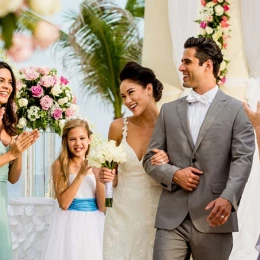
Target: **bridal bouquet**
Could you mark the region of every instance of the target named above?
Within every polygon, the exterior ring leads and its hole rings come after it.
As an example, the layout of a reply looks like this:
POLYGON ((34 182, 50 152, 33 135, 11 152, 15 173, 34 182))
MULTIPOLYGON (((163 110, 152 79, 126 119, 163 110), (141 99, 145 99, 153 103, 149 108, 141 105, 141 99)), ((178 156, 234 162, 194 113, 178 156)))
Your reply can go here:
MULTIPOLYGON (((96 138, 94 143, 92 139, 90 152, 87 158, 89 163, 89 165, 96 167, 105 167, 111 170, 115 168, 117 164, 121 163, 126 161, 126 155, 124 149, 122 145, 118 146, 116 146, 116 142, 112 140, 108 141, 104 141, 103 142, 101 138, 96 138)), ((112 207, 113 201, 113 182, 111 182, 105 183, 106 198, 105 202, 105 206, 108 207, 112 207)))
POLYGON ((51 130, 60 135, 62 128, 66 119, 75 115, 76 115, 79 109, 76 104, 76 100, 72 93, 70 86, 68 85, 69 81, 63 76, 57 76, 57 72, 55 68, 41 67, 27 67, 19 70, 20 78, 17 83, 16 104, 17 108, 18 124, 17 126, 20 130, 26 127, 33 129, 37 128, 37 129, 45 131, 48 126, 51 130))

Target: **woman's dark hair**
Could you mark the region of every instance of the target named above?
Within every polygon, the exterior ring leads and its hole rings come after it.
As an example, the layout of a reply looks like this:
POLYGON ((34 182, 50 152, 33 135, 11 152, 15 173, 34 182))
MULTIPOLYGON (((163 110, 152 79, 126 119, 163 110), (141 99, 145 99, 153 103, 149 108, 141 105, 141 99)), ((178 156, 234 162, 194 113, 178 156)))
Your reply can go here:
POLYGON ((16 115, 14 111, 14 102, 16 91, 16 79, 12 70, 10 66, 6 63, 2 61, 0 61, 0 69, 6 68, 5 69, 9 70, 10 73, 12 78, 12 87, 13 89, 10 95, 6 104, 2 104, 2 107, 5 107, 5 112, 3 116, 2 123, 3 121, 3 127, 7 134, 11 136, 13 136, 17 135, 17 132, 15 127, 17 123, 17 119, 16 115))
POLYGON ((197 38, 193 37, 189 37, 191 38, 188 38, 184 45, 184 48, 192 48, 192 47, 196 49, 195 57, 199 59, 199 65, 202 66, 202 65, 205 61, 210 60, 213 62, 213 73, 215 78, 217 78, 221 62, 223 61, 223 56, 220 49, 214 40, 210 38, 202 37, 197 38))
POLYGON ((135 62, 128 62, 124 67, 121 72, 120 75, 120 81, 126 80, 130 80, 137 83, 143 87, 145 89, 149 83, 151 83, 153 87, 153 96, 156 102, 160 100, 162 96, 163 85, 162 84, 156 77, 154 73, 151 69, 144 67, 135 62))

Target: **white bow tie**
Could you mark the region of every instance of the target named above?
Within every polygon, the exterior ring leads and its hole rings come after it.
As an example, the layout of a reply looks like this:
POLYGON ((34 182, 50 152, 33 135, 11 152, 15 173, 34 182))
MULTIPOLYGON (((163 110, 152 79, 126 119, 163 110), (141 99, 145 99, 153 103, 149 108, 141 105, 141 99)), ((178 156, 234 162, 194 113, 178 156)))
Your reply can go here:
POLYGON ((196 94, 193 90, 187 97, 187 99, 186 97, 187 102, 192 103, 196 102, 200 102, 204 104, 208 104, 210 101, 208 96, 204 95, 200 95, 196 94))

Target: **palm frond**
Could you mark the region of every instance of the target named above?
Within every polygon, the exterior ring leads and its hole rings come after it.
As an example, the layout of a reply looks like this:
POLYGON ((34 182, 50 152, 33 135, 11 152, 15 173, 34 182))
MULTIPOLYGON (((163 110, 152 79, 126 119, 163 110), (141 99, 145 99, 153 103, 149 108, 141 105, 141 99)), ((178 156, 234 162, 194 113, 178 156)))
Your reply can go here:
POLYGON ((83 72, 84 76, 82 82, 83 90, 89 95, 100 95, 103 100, 113 105, 114 109, 115 117, 121 117, 121 112, 122 102, 119 91, 119 73, 127 61, 134 60, 140 62, 141 52, 141 41, 136 24, 131 14, 126 10, 120 8, 115 4, 109 0, 87 0, 82 3, 80 9, 80 14, 77 15, 71 12, 66 15, 73 21, 69 34, 58 42, 55 47, 56 50, 61 50, 66 53, 63 60, 66 67, 74 67, 78 72, 83 72))
POLYGON ((144 18, 145 4, 145 0, 128 0, 126 4, 125 9, 129 11, 134 17, 140 18, 144 18))

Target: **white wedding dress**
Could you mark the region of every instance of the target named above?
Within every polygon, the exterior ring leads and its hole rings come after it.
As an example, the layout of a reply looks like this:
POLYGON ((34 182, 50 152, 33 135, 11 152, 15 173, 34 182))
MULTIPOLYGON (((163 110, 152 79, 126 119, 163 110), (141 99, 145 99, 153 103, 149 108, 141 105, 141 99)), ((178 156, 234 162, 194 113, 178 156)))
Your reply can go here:
POLYGON ((140 162, 134 151, 127 142, 127 119, 124 117, 123 137, 120 145, 124 146, 127 156, 127 161, 119 165, 118 172, 118 183, 113 192, 113 207, 108 209, 106 215, 104 237, 104 260, 152 260, 152 255, 156 228, 154 228, 155 217, 160 194, 161 194, 162 188, 149 176, 145 172, 142 166, 142 159, 140 162))
MULTIPOLYGON (((45 250, 43 252, 42 260, 103 260, 102 253, 104 223, 105 217, 103 213, 98 210, 92 211, 62 210, 61 208, 57 208, 53 216, 52 222, 47 233, 45 250)), ((95 198, 96 182, 94 174, 87 174, 84 178, 75 198, 80 199, 91 198, 95 198)), ((70 182, 71 184, 77 174, 70 174, 70 182)))

